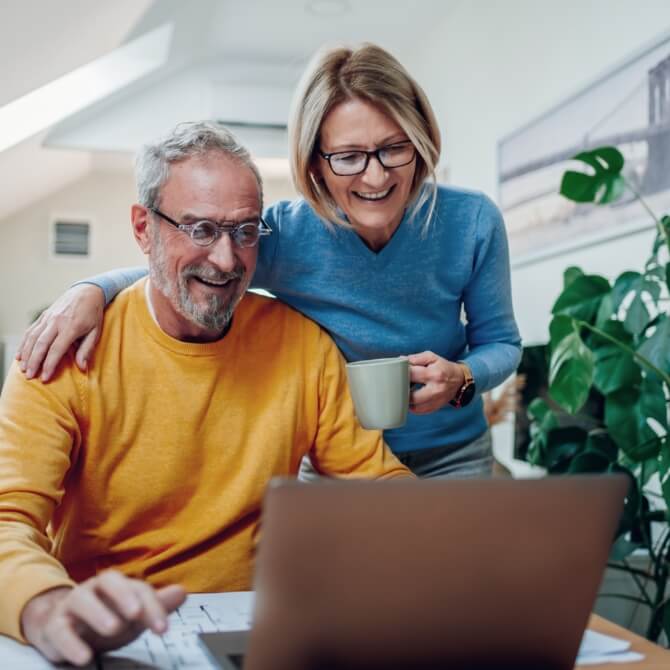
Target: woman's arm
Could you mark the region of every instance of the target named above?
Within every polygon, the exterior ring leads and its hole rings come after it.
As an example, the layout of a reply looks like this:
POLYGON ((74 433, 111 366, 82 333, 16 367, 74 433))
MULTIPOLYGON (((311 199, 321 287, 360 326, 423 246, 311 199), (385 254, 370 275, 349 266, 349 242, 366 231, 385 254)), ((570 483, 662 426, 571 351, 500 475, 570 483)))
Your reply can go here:
POLYGON ((502 383, 519 365, 521 354, 521 341, 513 311, 509 254, 504 222, 498 208, 487 198, 483 198, 477 222, 477 243, 472 276, 463 297, 467 320, 466 331, 469 350, 464 359, 472 371, 478 394, 491 389, 502 383))
POLYGON ((75 359, 79 368, 84 371, 100 335, 104 310, 119 292, 147 274, 146 268, 127 268, 111 271, 76 283, 52 304, 27 330, 19 346, 16 357, 20 364, 21 369, 29 379, 41 373, 40 378, 44 383, 51 378, 59 362, 71 346, 80 339, 75 359))
POLYGON ((143 267, 132 267, 130 268, 122 268, 116 269, 76 282, 73 287, 85 284, 93 285, 98 287, 103 291, 105 300, 105 307, 111 303, 116 296, 120 292, 148 274, 147 268, 143 267))
MULTIPOLYGON (((463 292, 463 302, 467 318, 466 331, 468 350, 462 360, 469 367, 475 382, 476 392, 480 394, 502 383, 518 366, 521 355, 521 342, 514 317, 512 303, 508 246, 503 219, 498 209, 489 199, 482 196, 476 222, 476 236, 472 274, 463 292)), ((410 394, 410 409, 417 414, 431 413, 445 406, 455 395, 465 381, 464 370, 456 362, 447 360, 430 351, 409 355, 411 381, 422 385, 410 394)))

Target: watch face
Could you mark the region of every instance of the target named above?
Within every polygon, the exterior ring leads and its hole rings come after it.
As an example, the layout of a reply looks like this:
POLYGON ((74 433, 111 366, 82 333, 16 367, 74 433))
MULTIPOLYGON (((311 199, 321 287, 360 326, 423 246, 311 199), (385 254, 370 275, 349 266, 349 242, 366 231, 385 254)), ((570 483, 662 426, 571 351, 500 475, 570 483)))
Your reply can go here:
POLYGON ((466 386, 462 391, 459 404, 462 407, 468 405, 472 400, 475 394, 475 384, 471 383, 466 386))
POLYGON ((472 400, 475 394, 475 385, 474 381, 471 381, 460 388, 456 395, 449 403, 451 405, 457 408, 463 407, 469 404, 472 400))

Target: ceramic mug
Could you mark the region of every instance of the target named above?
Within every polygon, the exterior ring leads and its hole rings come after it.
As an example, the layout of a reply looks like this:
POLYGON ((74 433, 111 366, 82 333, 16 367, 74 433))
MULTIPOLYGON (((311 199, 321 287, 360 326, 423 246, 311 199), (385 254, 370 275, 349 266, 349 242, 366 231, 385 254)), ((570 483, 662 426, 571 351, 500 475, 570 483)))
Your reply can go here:
POLYGON ((348 363, 346 369, 349 385, 357 416, 362 426, 367 429, 388 429, 400 427, 406 423, 409 401, 410 384, 409 379, 409 362, 406 356, 401 357, 365 360, 348 363))

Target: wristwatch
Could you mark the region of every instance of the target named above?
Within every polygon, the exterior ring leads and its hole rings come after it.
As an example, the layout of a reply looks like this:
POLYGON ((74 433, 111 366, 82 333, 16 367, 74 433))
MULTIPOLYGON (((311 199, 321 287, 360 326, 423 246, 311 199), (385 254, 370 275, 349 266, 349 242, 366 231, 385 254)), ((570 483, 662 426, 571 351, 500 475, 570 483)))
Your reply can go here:
POLYGON ((456 408, 460 408, 469 404, 472 400, 475 394, 475 382, 471 371, 468 365, 462 361, 458 361, 457 364, 463 369, 464 375, 464 381, 462 385, 458 390, 453 398, 449 402, 449 404, 456 408))

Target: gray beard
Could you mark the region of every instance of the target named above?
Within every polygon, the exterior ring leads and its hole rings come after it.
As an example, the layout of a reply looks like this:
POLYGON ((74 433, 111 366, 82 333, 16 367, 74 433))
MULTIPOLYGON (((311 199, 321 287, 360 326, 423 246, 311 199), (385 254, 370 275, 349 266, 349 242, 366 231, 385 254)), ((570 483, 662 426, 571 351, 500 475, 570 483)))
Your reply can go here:
POLYGON ((228 302, 220 295, 208 295, 204 306, 198 304, 193 301, 188 286, 188 278, 195 277, 213 281, 222 281, 229 278, 244 279, 244 272, 241 267, 230 273, 223 273, 210 266, 194 263, 183 268, 175 280, 168 276, 164 246, 157 228, 152 227, 151 234, 152 248, 150 270, 150 278, 152 283, 171 303, 180 314, 192 322, 210 331, 221 332, 227 327, 237 306, 249 285, 249 279, 240 284, 240 291, 228 302))

